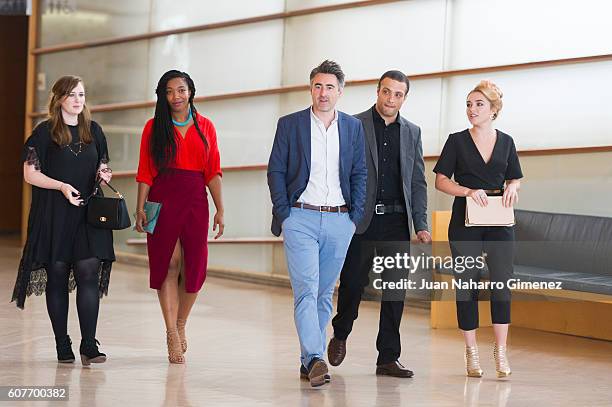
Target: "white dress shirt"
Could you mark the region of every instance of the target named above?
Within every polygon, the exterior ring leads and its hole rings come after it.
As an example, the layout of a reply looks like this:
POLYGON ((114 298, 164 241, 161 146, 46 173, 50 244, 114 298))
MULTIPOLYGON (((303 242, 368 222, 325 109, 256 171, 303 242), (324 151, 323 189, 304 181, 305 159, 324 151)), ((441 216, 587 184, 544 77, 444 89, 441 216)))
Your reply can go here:
POLYGON ((339 158, 340 154, 339 145, 338 112, 336 111, 331 125, 326 129, 324 124, 313 112, 311 107, 310 113, 311 123, 311 163, 309 180, 306 188, 297 202, 319 206, 342 206, 346 203, 342 194, 340 183, 339 164, 339 158))

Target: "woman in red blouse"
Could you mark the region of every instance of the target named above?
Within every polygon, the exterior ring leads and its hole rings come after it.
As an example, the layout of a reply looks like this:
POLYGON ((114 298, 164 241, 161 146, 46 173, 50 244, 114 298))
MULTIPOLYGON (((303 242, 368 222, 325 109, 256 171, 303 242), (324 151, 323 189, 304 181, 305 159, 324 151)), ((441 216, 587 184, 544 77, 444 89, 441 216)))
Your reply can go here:
POLYGON ((160 79, 156 90, 157 100, 155 116, 146 123, 141 140, 139 165, 136 179, 138 183, 136 229, 143 234, 147 221, 144 206, 146 200, 161 203, 161 208, 153 234, 147 234, 147 244, 150 272, 150 287, 157 290, 167 332, 168 360, 172 363, 184 363, 184 354, 187 348, 185 336, 185 326, 188 316, 206 277, 207 257, 207 234, 209 223, 209 212, 206 186, 209 190, 217 210, 213 222, 213 231, 218 230, 215 239, 219 238, 224 230, 220 160, 215 129, 211 121, 197 113, 193 100, 195 93, 194 83, 187 73, 172 70, 165 73, 160 79))

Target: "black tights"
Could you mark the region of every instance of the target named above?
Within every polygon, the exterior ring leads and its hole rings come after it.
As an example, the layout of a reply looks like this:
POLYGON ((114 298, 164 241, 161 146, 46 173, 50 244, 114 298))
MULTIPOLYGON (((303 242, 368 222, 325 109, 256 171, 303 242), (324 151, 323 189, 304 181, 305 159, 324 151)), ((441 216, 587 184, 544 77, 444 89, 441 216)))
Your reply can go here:
MULTIPOLYGON (((74 276, 77 286, 77 308, 82 339, 95 339, 99 307, 99 281, 98 274, 100 263, 98 258, 94 257, 74 262, 74 276)), ((62 262, 56 262, 47 269, 47 277, 46 300, 47 308, 54 332, 55 338, 64 338, 67 334, 67 326, 69 302, 68 290, 69 270, 69 264, 62 262)))

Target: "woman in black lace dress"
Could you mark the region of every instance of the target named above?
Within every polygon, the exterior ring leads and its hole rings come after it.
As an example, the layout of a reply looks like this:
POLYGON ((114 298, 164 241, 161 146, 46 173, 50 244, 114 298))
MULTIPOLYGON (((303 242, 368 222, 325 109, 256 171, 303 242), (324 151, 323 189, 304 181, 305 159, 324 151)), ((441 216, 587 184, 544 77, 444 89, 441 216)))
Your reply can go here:
POLYGON ((49 108, 49 118, 37 126, 25 144, 23 154, 25 181, 32 185, 32 199, 29 217, 27 237, 12 298, 22 310, 26 297, 33 293, 39 295, 46 291, 46 303, 55 337, 58 362, 73 362, 75 358, 67 331, 69 292, 77 288, 76 300, 81 334, 80 354, 83 364, 100 363, 106 361, 106 355, 99 352, 95 338, 100 297, 107 293, 112 263, 115 259, 111 231, 92 227, 87 223, 85 202, 92 192, 97 177, 108 183, 113 175, 107 165, 108 159, 107 143, 101 127, 93 121, 85 104, 84 86, 80 77, 64 76, 53 85, 49 108))

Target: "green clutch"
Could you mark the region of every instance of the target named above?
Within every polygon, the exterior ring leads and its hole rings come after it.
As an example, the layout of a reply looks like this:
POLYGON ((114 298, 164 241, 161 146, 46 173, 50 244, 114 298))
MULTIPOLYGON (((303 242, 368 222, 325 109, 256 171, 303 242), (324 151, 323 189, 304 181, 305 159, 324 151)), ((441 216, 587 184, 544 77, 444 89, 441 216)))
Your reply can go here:
POLYGON ((159 215, 161 208, 161 203, 146 201, 144 205, 144 210, 146 214, 147 222, 143 228, 148 234, 153 234, 159 215))

